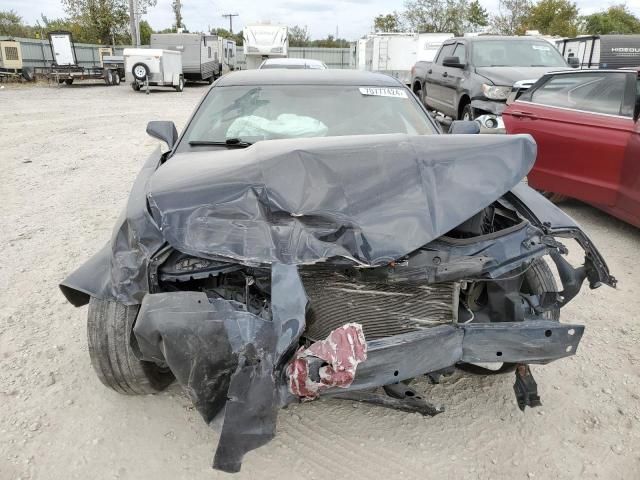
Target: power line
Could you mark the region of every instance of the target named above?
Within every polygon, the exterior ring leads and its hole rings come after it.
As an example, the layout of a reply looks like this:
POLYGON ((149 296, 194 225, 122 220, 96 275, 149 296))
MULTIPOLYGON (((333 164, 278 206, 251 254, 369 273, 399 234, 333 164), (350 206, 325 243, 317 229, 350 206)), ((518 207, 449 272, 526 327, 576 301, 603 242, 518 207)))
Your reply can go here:
POLYGON ((235 13, 237 14, 223 14, 222 17, 224 18, 228 18, 229 20, 229 30, 232 35, 233 31, 233 26, 232 28, 233 17, 239 16, 239 14, 235 13))

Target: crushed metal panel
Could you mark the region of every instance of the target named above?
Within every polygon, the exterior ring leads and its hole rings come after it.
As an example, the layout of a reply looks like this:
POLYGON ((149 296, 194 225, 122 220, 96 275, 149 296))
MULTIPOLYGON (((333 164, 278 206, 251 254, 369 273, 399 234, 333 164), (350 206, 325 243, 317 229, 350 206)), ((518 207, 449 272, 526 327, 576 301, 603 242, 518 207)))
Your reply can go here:
POLYGON ((202 292, 177 292, 150 294, 144 297, 134 330, 141 359, 167 364, 193 401, 194 405, 207 423, 211 425, 218 415, 224 415, 219 443, 214 458, 214 468, 229 472, 239 471, 244 454, 268 442, 274 437, 278 409, 293 398, 281 394, 284 383, 283 371, 288 354, 293 352, 305 327, 305 312, 307 301, 296 266, 274 264, 272 268, 272 320, 268 321, 244 310, 242 304, 222 299, 210 299, 202 292))
POLYGON ((266 263, 305 264, 335 257, 350 258, 363 265, 381 265, 397 259, 442 235, 497 199, 520 181, 534 164, 536 146, 530 136, 413 136, 394 134, 386 135, 277 140, 257 143, 247 148, 216 152, 216 161, 211 161, 211 151, 177 154, 159 168, 149 184, 149 203, 168 243, 181 252, 203 257, 226 257, 241 263, 266 263))

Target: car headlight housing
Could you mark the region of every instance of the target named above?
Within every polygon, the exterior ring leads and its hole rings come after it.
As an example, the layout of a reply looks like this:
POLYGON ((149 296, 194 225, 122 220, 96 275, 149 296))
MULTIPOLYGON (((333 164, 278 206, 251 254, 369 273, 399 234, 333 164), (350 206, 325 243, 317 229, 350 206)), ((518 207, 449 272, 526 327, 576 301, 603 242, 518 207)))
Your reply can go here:
POLYGON ((486 84, 482 84, 482 91, 484 96, 492 100, 506 100, 511 90, 511 86, 498 86, 486 84))

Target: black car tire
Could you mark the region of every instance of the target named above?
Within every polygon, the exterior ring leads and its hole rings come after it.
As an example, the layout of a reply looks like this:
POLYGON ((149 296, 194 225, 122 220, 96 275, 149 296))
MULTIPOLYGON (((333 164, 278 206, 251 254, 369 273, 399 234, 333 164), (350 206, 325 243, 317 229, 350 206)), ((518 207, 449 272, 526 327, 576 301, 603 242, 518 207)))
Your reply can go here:
POLYGON ((132 345, 133 328, 139 308, 138 306, 128 306, 118 302, 101 300, 92 297, 89 304, 87 329, 88 347, 92 365, 100 381, 106 386, 121 394, 136 395, 157 393, 167 388, 175 378, 169 369, 151 362, 141 361, 135 356, 132 345))
POLYGON ((149 75, 149 69, 145 63, 139 62, 135 64, 134 64, 132 68, 132 74, 134 78, 140 81, 144 81, 149 75))
POLYGON ((467 120, 469 121, 474 119, 473 110, 471 106, 471 104, 466 104, 461 111, 460 120, 467 120))
POLYGON ((74 79, 72 78, 68 79, 66 79, 65 78, 64 83, 69 86, 73 84, 74 79))

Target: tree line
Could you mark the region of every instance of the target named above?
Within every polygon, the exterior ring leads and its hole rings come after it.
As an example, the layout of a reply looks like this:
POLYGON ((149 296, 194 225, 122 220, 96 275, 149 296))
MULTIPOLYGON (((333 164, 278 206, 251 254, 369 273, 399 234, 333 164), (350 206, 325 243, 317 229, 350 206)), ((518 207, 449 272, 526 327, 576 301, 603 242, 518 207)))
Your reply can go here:
POLYGON ((389 32, 412 31, 430 33, 442 32, 460 35, 466 32, 484 31, 504 35, 522 35, 528 30, 538 30, 541 34, 565 37, 573 37, 580 34, 640 34, 640 19, 634 15, 625 4, 613 5, 599 12, 588 15, 582 15, 577 5, 569 0, 499 0, 498 12, 490 13, 482 7, 478 0, 406 0, 404 11, 376 16, 374 20, 374 32, 389 32))
MULTIPOLYGON (((50 31, 70 31, 75 41, 81 43, 116 45, 131 45, 131 39, 129 24, 129 17, 128 0, 60 0, 67 17, 52 19, 44 15, 32 25, 25 23, 20 15, 13 11, 0 11, 0 35, 14 37, 37 38, 45 38, 50 31)), ((169 27, 155 32, 147 21, 140 21, 139 26, 142 45, 149 45, 151 33, 175 33, 180 27, 185 33, 189 31, 182 21, 179 2, 174 1, 172 7, 176 23, 169 27)), ((219 28, 212 31, 222 37, 234 39, 238 45, 242 45, 242 33, 232 34, 227 29, 219 28)), ((156 0, 137 0, 141 15, 145 13, 148 8, 156 5, 156 0)))

